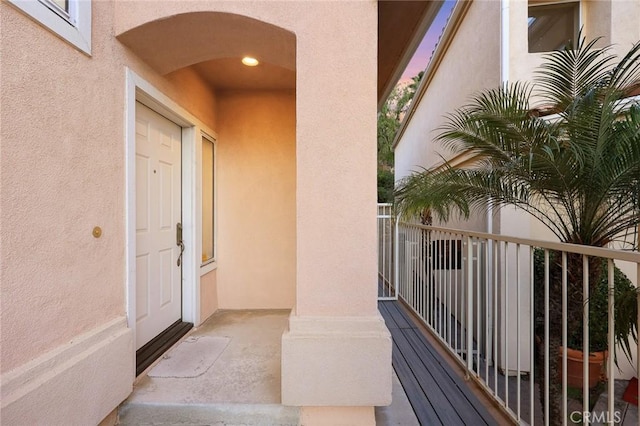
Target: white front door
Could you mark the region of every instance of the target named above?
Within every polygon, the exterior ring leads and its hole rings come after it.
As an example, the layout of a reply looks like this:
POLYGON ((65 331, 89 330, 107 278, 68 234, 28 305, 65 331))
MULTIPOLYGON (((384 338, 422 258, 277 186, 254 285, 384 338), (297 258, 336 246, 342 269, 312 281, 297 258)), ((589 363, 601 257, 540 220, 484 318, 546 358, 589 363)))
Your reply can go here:
POLYGON ((181 127, 136 101, 136 303, 136 350, 144 345, 181 318, 182 297, 181 280, 181 267, 177 264, 181 251, 177 243, 177 225, 181 220, 181 127))

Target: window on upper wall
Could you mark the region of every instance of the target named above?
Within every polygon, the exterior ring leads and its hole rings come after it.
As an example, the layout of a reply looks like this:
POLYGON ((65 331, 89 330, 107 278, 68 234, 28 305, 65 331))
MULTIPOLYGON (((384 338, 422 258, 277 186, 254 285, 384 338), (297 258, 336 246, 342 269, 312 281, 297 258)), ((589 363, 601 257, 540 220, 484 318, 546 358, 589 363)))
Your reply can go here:
POLYGON ((577 39, 579 25, 579 2, 556 2, 552 3, 529 0, 528 7, 528 51, 531 53, 552 51, 561 49, 568 45, 570 41, 573 41, 577 39))
POLYGON ((90 55, 91 53, 91 0, 8 0, 8 2, 45 27, 80 50, 90 55))
POLYGON ((215 261, 215 147, 213 141, 207 137, 202 136, 202 180, 201 184, 202 192, 202 265, 215 261))

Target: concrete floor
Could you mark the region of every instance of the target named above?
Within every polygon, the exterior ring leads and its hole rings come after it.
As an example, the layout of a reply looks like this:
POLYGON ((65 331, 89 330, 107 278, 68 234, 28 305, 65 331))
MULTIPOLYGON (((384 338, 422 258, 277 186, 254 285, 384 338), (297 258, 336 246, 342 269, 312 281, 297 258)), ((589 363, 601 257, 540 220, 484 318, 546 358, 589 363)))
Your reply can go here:
MULTIPOLYGON (((186 338, 210 336, 225 337, 229 339, 228 345, 208 369, 195 377, 183 378, 146 376, 135 385, 135 391, 128 400, 132 402, 177 403, 225 403, 280 404, 280 381, 281 337, 286 327, 289 314, 289 310, 243 310, 241 311, 218 311, 186 338)), ((147 371, 153 376, 153 367, 147 371)), ((197 361, 195 352, 192 360, 197 361)))
MULTIPOLYGON (((134 392, 120 408, 120 425, 163 424, 205 424, 218 425, 237 424, 292 425, 297 424, 299 413, 297 407, 284 407, 280 404, 281 396, 281 336, 287 326, 289 310, 244 310, 240 311, 218 311, 203 324, 177 344, 143 374, 134 386, 134 392), (209 355, 203 356, 204 350, 209 355)), ((418 424, 402 387, 394 373, 392 406, 375 408, 377 425, 414 426, 418 424)))

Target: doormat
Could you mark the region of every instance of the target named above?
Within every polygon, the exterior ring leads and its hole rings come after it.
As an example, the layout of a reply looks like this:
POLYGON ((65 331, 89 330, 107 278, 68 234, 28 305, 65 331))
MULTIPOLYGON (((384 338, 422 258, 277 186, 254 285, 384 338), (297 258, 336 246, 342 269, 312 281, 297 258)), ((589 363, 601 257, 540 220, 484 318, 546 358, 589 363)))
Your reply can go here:
POLYGON ((198 337, 192 336, 182 342, 163 356, 158 364, 149 371, 148 376, 159 378, 192 378, 197 377, 205 373, 214 363, 226 348, 231 339, 227 337, 209 336, 202 336, 198 337))
POLYGON ((636 377, 632 377, 629 382, 625 391, 622 398, 624 401, 637 406, 638 404, 638 380, 636 377))

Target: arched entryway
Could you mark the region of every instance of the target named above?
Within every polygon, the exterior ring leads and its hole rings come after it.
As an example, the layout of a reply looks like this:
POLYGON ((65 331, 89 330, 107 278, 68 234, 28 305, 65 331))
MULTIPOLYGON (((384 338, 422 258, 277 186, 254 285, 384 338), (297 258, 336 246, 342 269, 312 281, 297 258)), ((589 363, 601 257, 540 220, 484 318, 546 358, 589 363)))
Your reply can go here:
MULTIPOLYGON (((203 119, 215 130, 217 175, 217 245, 215 273, 198 276, 200 251, 185 249, 185 262, 192 266, 200 286, 192 292, 200 297, 195 323, 217 308, 293 308, 277 345, 281 354, 281 403, 303 407, 301 417, 327 420, 339 413, 350 413, 369 424, 373 417, 373 405, 387 404, 390 399, 391 371, 390 367, 391 339, 377 310, 375 288, 375 220, 372 212, 375 206, 375 135, 377 2, 224 2, 157 2, 152 9, 146 2, 115 2, 115 35, 131 52, 136 71, 153 73, 148 80, 160 90, 188 87, 190 96, 169 92, 186 110, 204 110, 203 119), (253 80, 238 61, 247 54, 267 64, 265 78, 253 80)), ((194 187, 197 195, 198 149, 194 147, 195 168, 194 187)), ((196 242, 199 217, 194 214, 191 238, 196 242)), ((200 207, 196 201, 182 203, 197 211, 200 207)))
MULTIPOLYGON (((175 230, 176 239, 181 238, 185 246, 180 265, 174 262, 175 253, 165 256, 171 262, 148 262, 150 255, 140 249, 140 214, 134 215, 129 228, 138 231, 129 238, 138 251, 129 250, 130 263, 138 269, 129 273, 129 324, 136 330, 139 371, 145 366, 139 361, 150 353, 157 357, 160 346, 146 330, 143 339, 142 327, 151 322, 148 313, 153 285, 161 288, 156 292, 162 294, 163 279, 153 282, 148 278, 154 274, 139 273, 142 268, 177 269, 182 278, 182 307, 180 320, 198 325, 218 309, 292 309, 295 301, 296 242, 296 38, 293 33, 266 22, 232 13, 201 11, 167 16, 141 24, 118 35, 118 39, 152 70, 145 84, 162 93, 164 83, 179 91, 182 86, 194 94, 177 106, 172 106, 137 85, 134 91, 137 110, 147 109, 182 129, 182 195, 172 200, 181 205, 181 218, 166 222, 167 234, 180 222, 183 231, 175 230), (206 112, 189 117, 181 116, 176 109, 206 112), (251 67, 242 62, 245 57, 254 58, 259 64, 251 67)), ((139 210, 148 204, 146 180, 142 185, 131 182, 138 194, 129 200, 139 210)), ((140 152, 135 150, 136 163, 130 167, 130 180, 146 179, 140 171, 140 152)), ((165 346, 181 337, 163 326, 158 337, 165 346)), ((149 170, 149 183, 157 176, 149 170)), ((136 113, 135 126, 140 126, 141 121, 136 113)), ((135 139, 141 139, 136 129, 135 139)))

